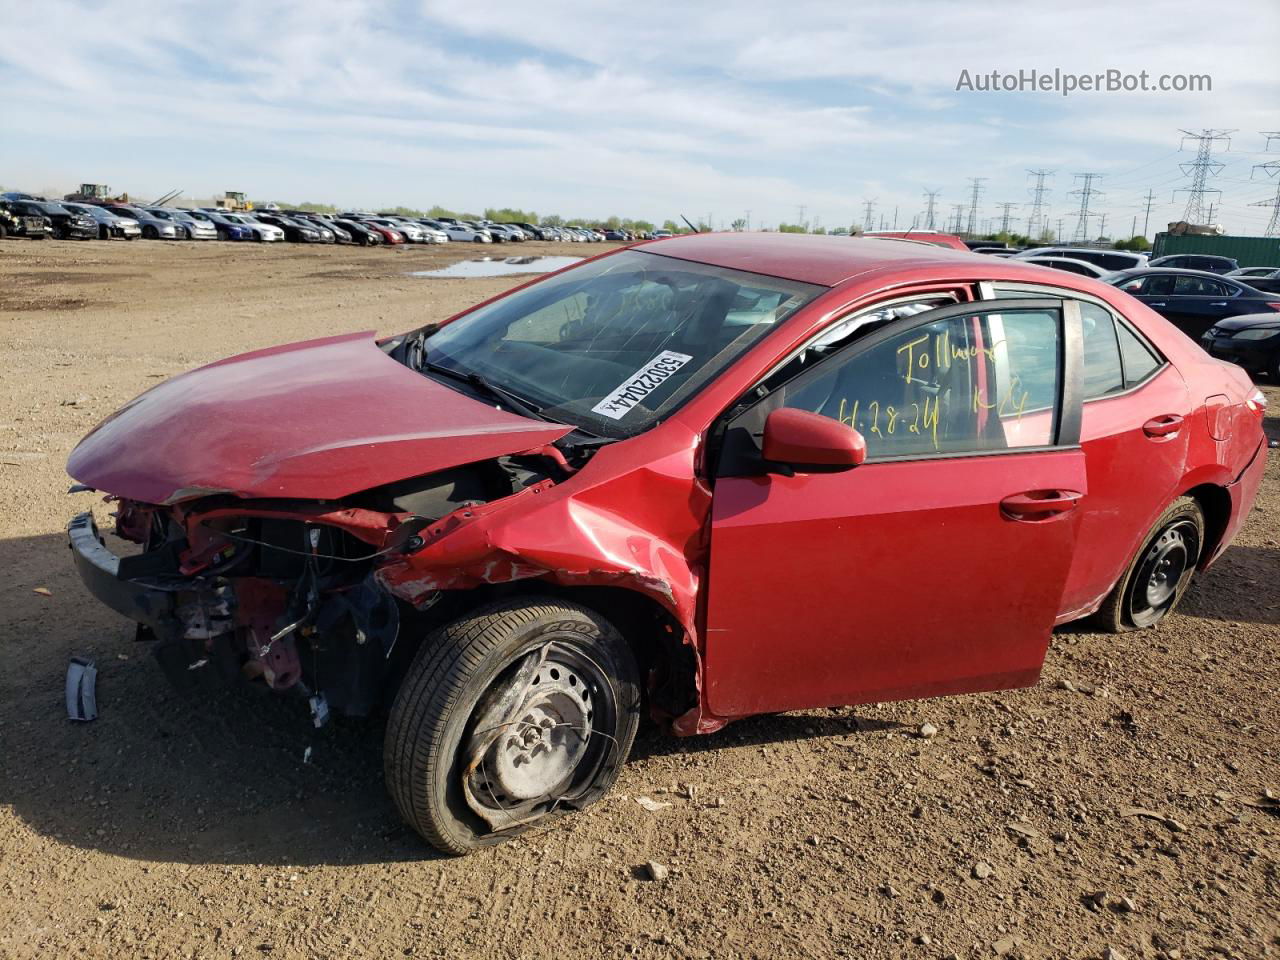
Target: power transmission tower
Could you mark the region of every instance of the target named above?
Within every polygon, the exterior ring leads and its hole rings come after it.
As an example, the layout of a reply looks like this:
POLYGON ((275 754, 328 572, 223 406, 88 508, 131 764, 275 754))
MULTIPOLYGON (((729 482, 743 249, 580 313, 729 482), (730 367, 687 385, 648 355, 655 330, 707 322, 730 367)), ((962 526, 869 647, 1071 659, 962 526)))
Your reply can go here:
POLYGON ((971 238, 975 233, 977 224, 979 206, 978 202, 982 191, 982 185, 988 178, 982 177, 969 178, 972 187, 971 200, 968 212, 967 233, 971 238))
POLYGON ((750 232, 751 218, 751 214, 752 212, 750 208, 745 210, 746 216, 746 230, 750 232))
POLYGON ((952 204, 953 214, 953 218, 951 222, 951 232, 958 235, 961 231, 962 220, 965 209, 964 204, 952 204))
POLYGON ((873 212, 876 201, 874 198, 869 200, 863 199, 864 209, 863 226, 864 232, 870 232, 875 230, 875 226, 873 218, 873 212))
POLYGON ((1154 196, 1153 190, 1150 187, 1145 198, 1146 207, 1145 211, 1143 236, 1147 237, 1149 228, 1149 219, 1154 196))
POLYGON ((1002 209, 1001 219, 1001 233, 1008 235, 1011 216, 1011 212, 1013 208, 1019 205, 1017 202, 1004 202, 997 204, 1002 209))
POLYGON ((799 214, 798 225, 805 229, 805 219, 806 205, 799 205, 798 210, 799 214))
POLYGON ((1046 179, 1053 175, 1054 171, 1048 170, 1027 170, 1028 174, 1036 178, 1035 185, 1032 189, 1032 210, 1027 222, 1027 234, 1034 240, 1036 236, 1036 230, 1044 231, 1045 196, 1052 191, 1045 186, 1046 179))
POLYGON ((1093 183, 1101 174, 1091 172, 1072 175, 1083 183, 1081 187, 1070 192, 1068 196, 1079 196, 1081 201, 1079 210, 1077 214, 1078 220, 1074 239, 1081 242, 1088 242, 1088 222, 1090 215, 1090 203, 1093 198, 1102 196, 1101 192, 1093 188, 1093 183))
POLYGON ((1103 238, 1107 236, 1105 231, 1107 216, 1109 216, 1105 213, 1100 214, 1099 238, 1103 238))
POLYGON ((927 203, 927 208, 924 215, 924 229, 935 229, 935 211, 937 198, 940 194, 941 190, 924 190, 927 203))
POLYGON ((1058 218, 1057 223, 1057 229, 1055 237, 1055 243, 1062 243, 1061 239, 1063 234, 1063 230, 1064 218, 1058 218))
POLYGON ((1261 131, 1260 134, 1266 138, 1264 149, 1264 152, 1270 152, 1271 141, 1274 140, 1280 139, 1280 131, 1261 131))
MULTIPOLYGON (((1261 169, 1268 177, 1277 178, 1276 194, 1273 198, 1250 203, 1249 206, 1266 207, 1272 207, 1272 214, 1263 235, 1268 238, 1275 237, 1280 237, 1280 161, 1270 161, 1265 163, 1256 165, 1252 168, 1251 176, 1261 169)), ((1268 146, 1271 138, 1269 137, 1268 146)))
POLYGON ((1206 182, 1209 176, 1216 176, 1225 165, 1212 158, 1214 144, 1225 141, 1229 150, 1231 130, 1204 129, 1198 134, 1183 129, 1183 145, 1190 139, 1197 143, 1196 157, 1193 161, 1179 165, 1183 175, 1191 177, 1191 187, 1174 190, 1174 195, 1179 192, 1189 193, 1183 218, 1186 222, 1195 224, 1206 223, 1204 205, 1206 194, 1221 194, 1220 190, 1206 188, 1206 182))

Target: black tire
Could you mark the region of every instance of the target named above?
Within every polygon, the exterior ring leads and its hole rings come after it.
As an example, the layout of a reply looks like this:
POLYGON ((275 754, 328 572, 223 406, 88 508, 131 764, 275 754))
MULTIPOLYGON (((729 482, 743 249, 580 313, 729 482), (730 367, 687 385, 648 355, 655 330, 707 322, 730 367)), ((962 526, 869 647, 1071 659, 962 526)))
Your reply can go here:
POLYGON ((6 224, 2 221, 0 221, 0 239, 4 239, 7 235, 7 228, 6 224))
POLYGON ((1110 594, 1092 619, 1096 626, 1108 632, 1117 633, 1156 627, 1174 610, 1190 584, 1203 549, 1205 534, 1205 521, 1202 508, 1193 497, 1181 497, 1168 507, 1155 522, 1143 544, 1110 594))
POLYGON ((1280 350, 1277 350, 1271 357, 1267 366, 1267 372, 1273 384, 1280 385, 1280 350))
POLYGON ((501 842, 568 809, 582 809, 600 798, 615 781, 630 750, 640 718, 640 684, 635 660, 624 639, 608 621, 588 608, 548 598, 519 598, 489 605, 432 632, 418 652, 396 696, 388 722, 384 750, 384 772, 388 790, 403 818, 439 851, 454 856, 501 842), (591 728, 585 739, 576 734, 575 721, 591 728))
POLYGON ((153 226, 148 225, 143 227, 142 234, 145 239, 154 240, 159 239, 158 229, 153 226))
POLYGON ((104 225, 99 225, 99 240, 110 240, 110 234, 108 228, 104 225))

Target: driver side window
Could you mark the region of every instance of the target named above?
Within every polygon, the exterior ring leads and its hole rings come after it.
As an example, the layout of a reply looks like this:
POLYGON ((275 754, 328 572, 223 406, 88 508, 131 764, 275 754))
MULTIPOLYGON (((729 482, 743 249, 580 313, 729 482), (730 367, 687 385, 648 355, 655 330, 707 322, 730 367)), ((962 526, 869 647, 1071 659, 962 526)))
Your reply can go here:
POLYGON ((1060 393, 1061 341, 1059 314, 1054 310, 992 309, 949 317, 855 345, 785 388, 782 405, 825 415, 857 429, 866 440, 868 459, 971 453, 1053 445, 1055 438, 1060 393))

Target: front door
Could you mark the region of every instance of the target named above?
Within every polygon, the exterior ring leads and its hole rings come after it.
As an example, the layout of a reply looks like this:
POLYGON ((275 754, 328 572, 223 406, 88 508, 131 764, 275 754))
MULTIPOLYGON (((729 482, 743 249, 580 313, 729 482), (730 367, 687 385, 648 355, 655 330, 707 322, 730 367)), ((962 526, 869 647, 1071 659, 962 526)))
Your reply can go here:
POLYGON ((705 650, 707 704, 721 717, 1028 685, 1038 676, 1073 554, 1079 506, 1087 495, 1083 454, 1077 446, 1080 412, 1080 325, 1075 304, 1031 300, 951 306, 892 323, 847 347, 772 393, 729 423, 714 489, 705 650), (780 406, 803 408, 842 421, 865 436, 868 461, 844 472, 794 471, 764 462, 759 455, 764 418, 780 406))

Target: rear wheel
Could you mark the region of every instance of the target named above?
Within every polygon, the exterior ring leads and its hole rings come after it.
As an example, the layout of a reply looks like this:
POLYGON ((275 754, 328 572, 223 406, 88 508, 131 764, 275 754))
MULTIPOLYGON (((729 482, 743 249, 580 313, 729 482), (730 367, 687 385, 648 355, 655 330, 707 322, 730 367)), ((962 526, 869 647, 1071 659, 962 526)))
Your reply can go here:
POLYGON ((154 240, 159 239, 158 230, 153 226, 144 226, 142 233, 143 237, 150 240, 154 240))
POLYGON ((1096 625, 1110 632, 1123 632, 1157 626, 1172 612, 1190 584, 1203 547, 1205 524, 1203 512, 1197 501, 1190 497, 1180 497, 1158 518, 1143 545, 1095 616, 1096 625))
POLYGON ((629 751, 638 725, 640 691, 637 667, 629 647, 610 623, 589 609, 555 600, 522 599, 494 604, 434 631, 419 651, 397 695, 387 727, 383 761, 387 787, 402 816, 434 847, 453 856, 505 840, 562 812, 590 805, 612 786, 629 751))
POLYGON ((6 224, 2 221, 0 221, 0 239, 4 239, 7 235, 8 232, 6 224))

